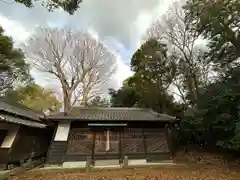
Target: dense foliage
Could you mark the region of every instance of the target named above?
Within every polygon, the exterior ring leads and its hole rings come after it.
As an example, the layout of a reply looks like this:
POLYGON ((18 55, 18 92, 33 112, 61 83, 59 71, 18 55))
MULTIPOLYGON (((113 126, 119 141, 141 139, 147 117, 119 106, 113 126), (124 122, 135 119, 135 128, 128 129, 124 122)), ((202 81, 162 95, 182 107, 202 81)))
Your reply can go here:
POLYGON ((25 62, 25 58, 24 54, 20 49, 14 48, 13 41, 10 37, 5 35, 3 29, 0 25, 0 93, 4 91, 9 88, 13 87, 15 84, 20 83, 25 83, 31 80, 31 77, 29 71, 29 67, 27 63, 25 62))
POLYGON ((110 89, 109 93, 111 96, 111 102, 112 106, 125 107, 133 107, 150 108, 158 112, 162 113, 166 113, 179 116, 179 109, 181 106, 174 102, 174 97, 165 90, 168 89, 175 74, 176 67, 173 61, 169 61, 170 57, 167 56, 167 49, 166 45, 154 39, 150 39, 143 44, 132 56, 131 65, 132 70, 135 72, 133 76, 125 80, 121 89, 117 90, 110 89))
POLYGON ((208 0, 188 0, 185 7, 186 15, 186 19, 190 28, 193 33, 199 33, 205 38, 210 40, 208 44, 209 49, 208 58, 218 64, 226 66, 230 63, 235 61, 240 55, 240 33, 239 35, 240 27, 240 10, 240 0, 214 0, 216 1, 208 0))
POLYGON ((182 120, 178 129, 175 135, 180 144, 184 145, 192 144, 200 147, 236 150, 240 151, 240 95, 239 91, 240 87, 240 65, 238 59, 240 56, 240 13, 239 15, 240 3, 238 0, 229 0, 225 1, 219 0, 214 1, 208 0, 188 0, 186 4, 181 8, 176 6, 170 9, 164 19, 153 24, 147 32, 147 39, 136 52, 132 55, 131 65, 134 75, 125 81, 121 89, 110 91, 112 106, 143 107, 151 108, 158 112, 165 113, 177 116, 181 116, 182 120), (199 38, 203 38, 207 44, 208 49, 200 48, 195 44, 199 38), (179 102, 174 101, 173 94, 177 95, 181 98, 179 102))
POLYGON ((240 95, 239 91, 240 85, 240 81, 239 77, 240 73, 240 68, 238 67, 228 71, 224 77, 220 77, 216 82, 209 85, 205 87, 202 93, 200 94, 198 102, 198 110, 194 112, 192 116, 185 118, 181 125, 182 125, 181 134, 180 139, 186 141, 197 144, 202 147, 212 148, 214 145, 223 147, 229 149, 240 150, 240 138, 239 133, 240 117, 239 111, 240 95))
POLYGON ((6 99, 10 102, 14 103, 18 103, 38 112, 41 113, 49 111, 55 112, 59 112, 60 108, 61 108, 61 104, 52 90, 46 89, 36 84, 29 84, 26 86, 21 86, 17 88, 13 89, 8 89, 8 90, 5 95, 6 99))
POLYGON ((239 63, 237 60, 240 56, 240 35, 239 37, 240 29, 240 16, 239 12, 240 6, 240 2, 236 0, 221 1, 221 0, 214 1, 204 0, 197 1, 193 0, 189 0, 184 8, 186 15, 185 19, 190 31, 192 34, 197 33, 208 40, 208 44, 209 51, 207 51, 205 57, 208 61, 208 63, 213 63, 214 66, 221 68, 216 70, 218 74, 215 80, 211 83, 202 87, 197 100, 197 109, 192 117, 185 119, 182 124, 182 133, 185 134, 182 138, 186 139, 190 142, 203 146, 213 146, 215 145, 229 149, 240 150, 240 143, 239 126, 240 122, 239 115, 239 104, 240 98, 239 94, 240 76, 240 68, 239 63))
POLYGON ((92 100, 91 98, 90 104, 89 102, 87 106, 90 107, 109 107, 110 105, 110 103, 108 99, 100 97, 101 96, 95 96, 92 100))

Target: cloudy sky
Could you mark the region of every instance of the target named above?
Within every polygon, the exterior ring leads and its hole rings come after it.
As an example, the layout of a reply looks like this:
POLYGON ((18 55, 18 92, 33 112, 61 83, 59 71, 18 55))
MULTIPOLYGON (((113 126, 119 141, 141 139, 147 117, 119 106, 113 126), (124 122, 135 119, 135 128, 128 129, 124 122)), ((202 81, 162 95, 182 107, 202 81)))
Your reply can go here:
MULTIPOLYGON (((83 0, 80 9, 73 15, 69 15, 61 10, 57 10, 53 12, 49 12, 39 4, 36 4, 34 8, 29 9, 20 4, 14 3, 4 3, 0 1, 0 25, 2 25, 8 35, 11 35, 17 45, 25 41, 31 34, 34 30, 36 26, 53 27, 69 27, 80 30, 82 29, 90 31, 95 34, 111 48, 118 53, 118 70, 114 76, 110 86, 114 88, 120 88, 122 81, 132 74, 129 67, 129 64, 132 53, 139 47, 141 37, 151 22, 166 11, 168 6, 171 4, 172 0, 83 0)), ((39 73, 33 70, 32 73, 37 83, 46 86, 52 87, 54 83, 50 80, 45 78, 39 73)), ((15 0, 4 0, 7 2, 11 2, 15 0)))

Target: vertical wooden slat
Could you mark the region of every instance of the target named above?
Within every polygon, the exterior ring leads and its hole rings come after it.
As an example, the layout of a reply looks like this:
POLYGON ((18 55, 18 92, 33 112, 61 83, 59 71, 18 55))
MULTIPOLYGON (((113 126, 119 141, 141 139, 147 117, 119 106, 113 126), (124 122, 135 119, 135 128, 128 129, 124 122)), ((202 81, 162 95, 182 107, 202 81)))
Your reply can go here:
POLYGON ((120 162, 121 164, 123 159, 122 156, 122 140, 123 128, 120 128, 119 133, 119 156, 120 162))
MULTIPOLYGON (((13 142, 9 150, 8 155, 8 161, 11 160, 12 156, 14 156, 19 153, 19 152, 18 148, 19 150, 18 143, 18 142, 21 136, 24 136, 24 127, 22 126, 20 126, 17 131, 16 137, 15 137, 13 142), (18 151, 14 151, 17 150, 18 150, 18 151)), ((19 163, 21 160, 22 159, 19 159, 19 163)))
POLYGON ((145 158, 147 159, 147 149, 146 136, 144 128, 142 128, 143 141, 145 154, 145 158))
POLYGON ((95 163, 95 156, 94 158, 95 152, 94 154, 95 150, 95 146, 96 136, 96 131, 93 131, 93 140, 92 144, 93 142, 92 147, 92 159, 91 157, 92 161, 92 165, 96 164, 95 163))
POLYGON ((9 148, 0 148, 0 170, 5 170, 6 169, 7 161, 8 163, 9 148))
POLYGON ((166 132, 167 139, 169 151, 170 151, 172 158, 173 156, 172 140, 171 129, 171 128, 169 124, 166 124, 165 128, 166 132))
POLYGON ((49 161, 51 157, 51 153, 54 141, 55 136, 57 131, 57 125, 54 125, 53 127, 53 131, 50 143, 49 142, 49 147, 48 148, 46 158, 47 156, 47 161, 49 161))
MULTIPOLYGON (((70 140, 71 137, 70 136, 72 128, 72 121, 70 121, 70 123, 69 127, 70 125, 69 129, 69 133, 68 134, 66 146, 64 150, 64 154, 62 160, 63 158, 63 162, 66 161, 66 157, 68 148, 68 144, 70 140)), ((56 130, 57 132, 57 127, 56 130)), ((54 136, 55 138, 55 135, 54 136)))

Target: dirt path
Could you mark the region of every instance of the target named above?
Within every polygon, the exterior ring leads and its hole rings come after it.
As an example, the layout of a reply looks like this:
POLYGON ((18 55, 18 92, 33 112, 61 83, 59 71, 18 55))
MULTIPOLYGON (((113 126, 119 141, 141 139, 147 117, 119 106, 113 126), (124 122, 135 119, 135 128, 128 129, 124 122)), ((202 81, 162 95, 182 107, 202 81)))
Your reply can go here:
POLYGON ((78 170, 45 171, 29 172, 25 173, 21 175, 15 176, 8 178, 11 180, 240 180, 240 171, 232 170, 226 167, 208 167, 205 166, 201 167, 170 167, 166 168, 160 167, 156 168, 141 168, 131 169, 109 170, 110 171, 105 170, 101 172, 97 172, 85 173, 78 170))

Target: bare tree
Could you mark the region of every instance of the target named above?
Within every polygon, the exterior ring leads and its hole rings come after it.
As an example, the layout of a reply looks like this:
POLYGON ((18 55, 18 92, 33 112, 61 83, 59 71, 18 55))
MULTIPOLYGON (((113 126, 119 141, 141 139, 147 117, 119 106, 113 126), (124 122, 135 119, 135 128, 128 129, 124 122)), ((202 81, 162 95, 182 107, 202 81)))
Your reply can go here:
POLYGON ((30 38, 28 40, 24 46, 24 50, 27 56, 31 61, 31 63, 34 67, 42 72, 48 73, 54 76, 61 84, 63 93, 64 109, 65 112, 69 112, 74 104, 78 101, 85 105, 89 99, 100 94, 102 88, 106 83, 114 72, 116 68, 116 57, 114 53, 110 52, 106 46, 92 37, 89 33, 75 32, 69 29, 62 29, 38 28, 35 34, 30 38))
POLYGON ((178 66, 178 72, 174 79, 173 84, 179 92, 178 94, 183 101, 186 102, 186 93, 188 92, 190 96, 191 100, 195 102, 197 100, 202 83, 207 83, 209 79, 210 65, 204 60, 203 53, 200 48, 196 45, 197 40, 199 40, 199 35, 193 33, 189 31, 188 26, 185 22, 185 16, 184 12, 182 8, 184 1, 179 1, 174 3, 162 17, 156 20, 148 30, 146 34, 143 38, 143 40, 154 38, 160 40, 168 45, 169 52, 174 56, 177 62, 178 66))

